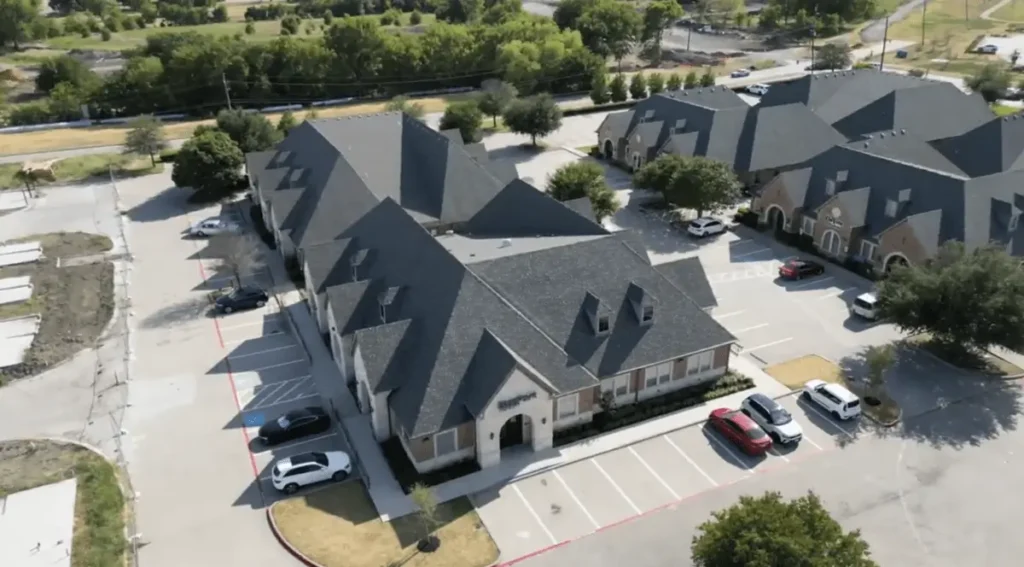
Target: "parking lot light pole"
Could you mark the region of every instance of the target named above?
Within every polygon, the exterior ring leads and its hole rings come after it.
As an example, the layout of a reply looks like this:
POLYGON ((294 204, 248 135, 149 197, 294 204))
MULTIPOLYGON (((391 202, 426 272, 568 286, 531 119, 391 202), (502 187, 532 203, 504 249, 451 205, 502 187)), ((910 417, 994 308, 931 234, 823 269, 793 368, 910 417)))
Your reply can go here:
POLYGON ((811 58, 810 73, 813 74, 815 70, 815 45, 814 41, 816 35, 815 28, 812 24, 810 27, 811 43, 811 58))

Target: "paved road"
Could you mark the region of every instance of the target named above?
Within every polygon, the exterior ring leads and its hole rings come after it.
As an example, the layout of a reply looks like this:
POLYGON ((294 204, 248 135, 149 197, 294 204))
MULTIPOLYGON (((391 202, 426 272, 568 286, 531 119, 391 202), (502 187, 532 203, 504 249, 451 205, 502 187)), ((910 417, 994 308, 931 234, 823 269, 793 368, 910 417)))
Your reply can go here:
MULTIPOLYGON (((885 36, 886 20, 885 17, 875 20, 861 31, 861 41, 866 43, 869 42, 881 42, 885 36)), ((890 26, 904 19, 914 10, 922 5, 927 0, 910 0, 896 9, 889 17, 888 24, 890 26)))

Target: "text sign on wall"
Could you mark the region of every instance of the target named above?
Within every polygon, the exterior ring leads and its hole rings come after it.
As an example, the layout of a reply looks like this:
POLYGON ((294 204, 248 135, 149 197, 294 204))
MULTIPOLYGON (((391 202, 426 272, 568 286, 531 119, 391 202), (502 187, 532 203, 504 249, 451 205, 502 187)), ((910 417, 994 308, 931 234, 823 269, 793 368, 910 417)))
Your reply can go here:
POLYGON ((537 392, 524 393, 505 400, 500 400, 497 404, 497 406, 500 411, 504 411, 512 409, 524 402, 537 398, 537 392))

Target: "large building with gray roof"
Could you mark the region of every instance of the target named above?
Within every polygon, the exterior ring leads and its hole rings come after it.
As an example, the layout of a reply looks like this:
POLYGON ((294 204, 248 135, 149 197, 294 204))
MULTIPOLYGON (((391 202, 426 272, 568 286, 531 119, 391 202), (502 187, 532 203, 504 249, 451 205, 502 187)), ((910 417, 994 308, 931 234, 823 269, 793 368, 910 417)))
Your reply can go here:
POLYGON ((756 106, 743 109, 726 89, 696 89, 659 95, 638 103, 632 111, 610 116, 597 132, 603 154, 634 168, 664 152, 726 161, 756 193, 753 208, 767 227, 805 239, 826 256, 863 263, 879 271, 898 263, 922 263, 933 256, 944 241, 959 240, 970 248, 996 242, 1015 255, 1024 253, 1016 236, 1018 215, 1024 202, 1019 182, 1024 165, 1024 119, 1019 115, 997 118, 979 94, 966 94, 950 83, 869 70, 816 74, 772 86, 756 106), (649 152, 642 139, 673 140, 649 152))
POLYGON ((464 146, 458 137, 437 132, 400 112, 304 123, 274 149, 246 156, 253 193, 282 252, 302 266, 309 304, 338 366, 380 441, 398 437, 415 467, 423 472, 472 458, 485 467, 498 463, 505 447, 525 444, 536 450, 551 448, 554 431, 588 422, 606 399, 626 405, 716 379, 726 371, 734 338, 706 313, 715 303, 700 263, 693 258, 653 267, 646 252, 629 232, 609 233, 578 203, 560 203, 514 175, 505 165, 491 162, 479 146, 464 146))

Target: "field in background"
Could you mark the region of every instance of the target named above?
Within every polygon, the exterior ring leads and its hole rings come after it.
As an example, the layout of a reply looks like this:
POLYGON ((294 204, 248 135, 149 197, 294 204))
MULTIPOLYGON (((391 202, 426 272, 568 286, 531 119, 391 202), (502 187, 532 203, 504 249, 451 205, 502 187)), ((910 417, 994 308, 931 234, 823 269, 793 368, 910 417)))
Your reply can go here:
POLYGON ((909 56, 904 60, 887 59, 902 66, 926 69, 951 73, 972 74, 989 62, 998 60, 997 56, 968 53, 968 49, 978 36, 1005 32, 1006 24, 979 18, 982 12, 996 4, 998 0, 971 1, 967 3, 961 0, 930 0, 926 12, 919 8, 903 20, 892 25, 889 30, 889 38, 916 42, 917 44, 907 49, 909 56), (923 13, 925 40, 921 45, 923 13))

